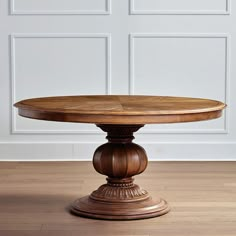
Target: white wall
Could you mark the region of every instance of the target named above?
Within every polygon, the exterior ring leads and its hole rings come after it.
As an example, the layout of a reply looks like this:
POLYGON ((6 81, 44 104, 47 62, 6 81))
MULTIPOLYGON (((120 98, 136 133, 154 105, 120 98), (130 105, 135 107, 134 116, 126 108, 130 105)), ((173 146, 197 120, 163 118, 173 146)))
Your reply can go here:
POLYGON ((201 97, 220 100, 228 104, 227 110, 222 118, 211 121, 181 124, 161 125, 148 125, 140 131, 135 141, 145 146, 151 160, 236 160, 236 154, 235 96, 236 54, 235 2, 228 0, 8 0, 2 0, 0 7, 0 87, 1 114, 0 119, 0 160, 91 160, 94 148, 105 141, 105 134, 93 125, 60 123, 32 120, 19 117, 12 106, 13 103, 22 99, 41 96, 92 94, 144 94, 201 97))

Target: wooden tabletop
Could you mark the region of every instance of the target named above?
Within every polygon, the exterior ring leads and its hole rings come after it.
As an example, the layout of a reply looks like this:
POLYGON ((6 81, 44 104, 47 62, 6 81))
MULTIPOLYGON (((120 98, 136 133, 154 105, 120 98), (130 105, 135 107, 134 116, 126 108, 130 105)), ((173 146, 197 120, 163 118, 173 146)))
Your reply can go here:
POLYGON ((158 96, 143 96, 109 95, 95 95, 91 96, 69 96, 36 98, 24 100, 13 105, 19 109, 19 115, 26 117, 35 119, 68 122, 93 123, 98 124, 140 124, 163 123, 170 123, 187 122, 214 119, 220 117, 226 105, 223 103, 218 101, 198 98, 176 97, 158 96))

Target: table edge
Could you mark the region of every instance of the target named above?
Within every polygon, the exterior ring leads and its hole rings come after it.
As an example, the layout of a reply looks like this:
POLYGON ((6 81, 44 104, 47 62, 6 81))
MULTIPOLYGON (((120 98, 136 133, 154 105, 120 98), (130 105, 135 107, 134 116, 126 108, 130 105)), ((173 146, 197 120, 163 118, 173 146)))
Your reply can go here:
POLYGON ((23 117, 40 120, 54 121, 63 122, 84 123, 105 124, 150 124, 171 123, 175 123, 190 122, 208 120, 215 119, 221 117, 223 110, 216 110, 205 112, 192 113, 182 114, 160 114, 154 115, 150 114, 140 115, 114 115, 92 114, 83 114, 52 112, 33 110, 18 108, 18 114, 23 117))

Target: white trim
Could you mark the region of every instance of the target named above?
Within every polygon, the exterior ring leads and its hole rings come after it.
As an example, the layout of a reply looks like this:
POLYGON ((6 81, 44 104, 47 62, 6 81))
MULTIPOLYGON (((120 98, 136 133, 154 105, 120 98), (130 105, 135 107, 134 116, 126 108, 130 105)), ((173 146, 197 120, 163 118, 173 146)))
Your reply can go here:
POLYGON ((225 118, 224 123, 225 129, 229 134, 230 126, 229 128, 230 120, 230 107, 231 109, 230 102, 230 79, 231 61, 231 54, 230 56, 231 48, 231 37, 228 33, 227 36, 225 38, 226 42, 225 43, 225 103, 226 103, 228 107, 225 112, 225 118))
POLYGON ((129 0, 130 15, 230 15, 231 13, 231 0, 225 0, 225 9, 223 10, 135 10, 135 0, 129 0))
MULTIPOLYGON (((46 157, 45 158, 31 159, 19 159, 15 158, 9 159, 0 159, 0 163, 3 162, 45 162, 91 162, 91 166, 92 164, 92 159, 90 158, 82 158, 78 159, 64 158, 58 159, 56 156, 55 158, 49 157, 51 158, 46 157)), ((210 162, 208 161, 215 162, 235 162, 236 160, 233 158, 223 158, 219 159, 209 158, 191 159, 169 158, 163 159, 159 158, 160 159, 150 159, 147 161, 152 162, 168 162, 175 161, 182 162, 210 162)))
POLYGON ((16 101, 16 95, 15 97, 16 92, 15 73, 15 39, 18 38, 102 38, 106 39, 106 86, 105 90, 107 95, 111 93, 111 86, 112 82, 111 73, 111 35, 107 33, 101 34, 103 33, 83 34, 51 34, 53 33, 47 34, 43 34, 39 33, 37 34, 11 34, 10 37, 10 68, 11 84, 10 82, 11 90, 11 108, 10 106, 11 114, 11 134, 100 134, 99 129, 89 130, 18 130, 16 127, 16 109, 12 106, 16 101))
MULTIPOLYGON (((143 130, 142 130, 138 133, 143 134, 200 134, 228 134, 228 129, 227 131, 226 127, 223 129, 209 129, 211 130, 205 129, 169 129, 167 130, 157 129, 147 130, 149 129, 143 130)), ((225 124, 226 122, 227 119, 224 119, 224 122, 225 124)), ((226 112, 225 114, 227 114, 226 112)))
MULTIPOLYGON (((6 143, 0 143, 0 161, 91 161, 95 150, 102 143, 96 142, 66 143, 68 142, 40 143, 29 142, 11 143, 4 142, 6 143)), ((236 161, 235 151, 236 153, 236 142, 195 142, 169 142, 158 143, 152 142, 139 142, 139 144, 145 148, 149 157, 149 161, 236 161)))
POLYGON ((45 10, 41 11, 33 10, 32 11, 28 10, 16 10, 15 7, 15 0, 10 0, 10 15, 111 15, 111 0, 106 0, 106 9, 102 10, 62 10, 49 11, 45 10))
MULTIPOLYGON (((134 67, 135 69, 134 60, 134 39, 137 38, 207 38, 205 39, 212 38, 223 38, 226 40, 225 43, 225 100, 224 102, 229 105, 230 91, 230 47, 231 47, 230 42, 230 34, 218 34, 220 33, 214 34, 190 34, 184 33, 186 34, 176 33, 162 34, 144 33, 131 33, 129 36, 129 94, 133 96, 135 88, 134 67)), ((175 130, 177 129, 162 130, 158 129, 148 130, 142 130, 138 133, 145 134, 189 134, 187 133, 196 134, 228 134, 229 130, 229 119, 230 105, 224 113, 225 114, 224 119, 224 129, 210 129, 212 130, 204 129, 181 129, 175 130)))
MULTIPOLYGON (((85 145, 89 144, 98 146, 107 142, 105 138, 106 137, 106 133, 102 132, 103 136, 104 134, 104 139, 102 142, 86 141, 46 141, 48 142, 42 141, 0 141, 0 145, 5 145, 5 144, 9 145, 20 144, 24 145, 29 144, 27 145, 36 144, 60 144, 85 145)), ((146 144, 155 145, 159 145, 163 144, 168 145, 235 145, 236 148, 236 141, 229 141, 225 142, 215 141, 208 141, 204 142, 200 141, 190 141, 192 142, 186 141, 188 142, 182 141, 158 141, 159 142, 151 141, 144 141, 138 142, 134 141, 133 143, 136 143, 140 145, 148 145, 146 144)))

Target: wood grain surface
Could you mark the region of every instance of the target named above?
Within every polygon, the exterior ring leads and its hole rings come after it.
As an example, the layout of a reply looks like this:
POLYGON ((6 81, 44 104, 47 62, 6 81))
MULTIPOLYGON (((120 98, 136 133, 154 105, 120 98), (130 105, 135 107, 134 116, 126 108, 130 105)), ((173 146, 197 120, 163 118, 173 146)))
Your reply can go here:
POLYGON ((196 98, 177 97, 151 96, 99 95, 95 96, 76 96, 54 97, 49 97, 29 99, 21 101, 14 105, 19 109, 19 115, 26 117, 35 119, 59 121, 104 124, 137 124, 160 123, 166 123, 187 122, 212 119, 220 117, 223 109, 225 108, 225 104, 219 101, 196 98))
POLYGON ((236 162, 150 162, 146 172, 136 178, 138 183, 153 195, 161 195, 171 204, 172 212, 161 217, 135 221, 106 221, 89 219, 77 217, 68 213, 67 207, 70 202, 89 193, 104 182, 105 177, 96 173, 90 162, 0 162, 0 236, 7 236, 95 236, 155 236, 159 235, 172 236, 235 236, 236 228, 236 162))

